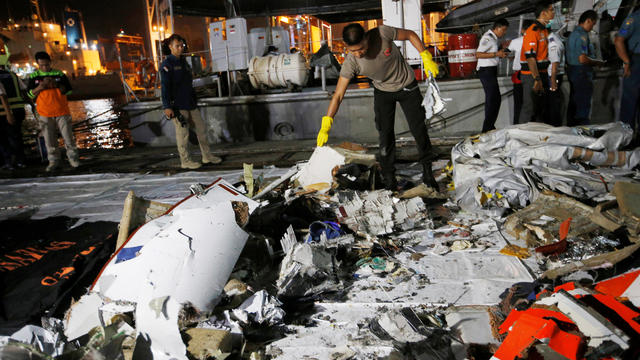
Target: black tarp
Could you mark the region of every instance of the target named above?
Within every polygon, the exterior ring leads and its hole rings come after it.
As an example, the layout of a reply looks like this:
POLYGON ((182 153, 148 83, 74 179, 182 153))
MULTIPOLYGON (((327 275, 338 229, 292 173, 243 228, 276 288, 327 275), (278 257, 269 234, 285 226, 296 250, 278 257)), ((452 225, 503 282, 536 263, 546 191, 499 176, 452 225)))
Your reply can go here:
POLYGON ((40 317, 44 315, 61 318, 69 305, 71 298, 79 298, 91 284, 102 267, 108 260, 115 247, 117 223, 109 222, 86 223, 72 227, 78 220, 65 217, 54 217, 41 220, 8 220, 0 222, 0 302, 0 334, 7 335, 28 323, 40 325, 40 317))

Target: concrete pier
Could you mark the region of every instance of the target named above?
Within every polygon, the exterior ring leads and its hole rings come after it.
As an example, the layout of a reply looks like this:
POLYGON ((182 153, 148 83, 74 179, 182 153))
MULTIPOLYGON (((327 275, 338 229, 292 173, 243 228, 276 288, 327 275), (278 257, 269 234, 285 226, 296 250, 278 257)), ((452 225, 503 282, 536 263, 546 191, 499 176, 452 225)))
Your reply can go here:
MULTIPOLYGON (((270 140, 314 139, 320 126, 320 119, 326 112, 333 88, 323 91, 311 88, 301 92, 199 99, 200 112, 207 123, 209 140, 213 143, 270 140)), ((484 93, 479 79, 444 80, 438 83, 443 98, 451 99, 446 104, 447 111, 431 120, 431 137, 458 137, 480 132, 484 118, 484 93)), ((377 137, 374 121, 372 88, 361 88, 364 84, 352 84, 348 91, 337 115, 330 136, 356 141, 374 141, 377 137)), ((172 123, 162 117, 160 100, 150 102, 132 103, 125 108, 131 116, 132 137, 135 143, 153 146, 167 146, 175 144, 175 133, 172 123)), ((592 123, 604 123, 616 120, 619 106, 621 79, 617 70, 607 70, 596 73, 592 117, 592 123)), ((513 123, 513 108, 512 83, 510 77, 500 77, 499 84, 503 97, 496 127, 501 128, 513 123)), ((398 105, 396 113, 396 133, 400 136, 410 136, 403 112, 398 105)), ((569 83, 565 76, 562 88, 565 104, 561 112, 565 113, 569 97, 569 83)), ((421 84, 421 92, 425 92, 425 85, 421 84)))

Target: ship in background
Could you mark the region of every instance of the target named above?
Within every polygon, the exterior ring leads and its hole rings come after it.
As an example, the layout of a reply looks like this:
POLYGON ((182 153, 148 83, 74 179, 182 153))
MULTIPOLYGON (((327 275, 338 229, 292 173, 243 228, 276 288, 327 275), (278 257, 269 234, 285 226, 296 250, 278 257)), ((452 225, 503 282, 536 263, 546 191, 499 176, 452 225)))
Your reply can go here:
MULTIPOLYGON (((140 51, 127 51, 123 61, 118 61, 120 52, 114 49, 112 43, 117 47, 125 36, 122 32, 109 39, 87 40, 82 13, 69 7, 65 8, 63 24, 42 17, 38 0, 29 0, 31 7, 31 17, 27 19, 9 19, 6 23, 0 24, 0 40, 5 43, 11 55, 9 59, 13 71, 24 79, 38 67, 34 55, 40 51, 45 51, 51 56, 54 67, 64 72, 69 78, 74 90, 70 97, 72 99, 86 99, 122 95, 124 89, 136 87, 135 82, 131 74, 135 72, 135 61, 139 61, 140 56, 134 57, 128 55, 131 53, 137 55, 140 51)), ((144 50, 144 42, 140 36, 127 36, 127 42, 144 50)))

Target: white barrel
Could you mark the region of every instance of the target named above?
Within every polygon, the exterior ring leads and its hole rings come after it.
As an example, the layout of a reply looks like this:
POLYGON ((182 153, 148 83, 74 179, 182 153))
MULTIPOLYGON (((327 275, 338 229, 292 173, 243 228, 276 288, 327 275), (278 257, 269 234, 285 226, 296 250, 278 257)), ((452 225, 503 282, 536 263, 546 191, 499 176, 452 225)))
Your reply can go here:
POLYGON ((300 86, 306 85, 308 73, 308 68, 304 56, 299 52, 294 54, 290 54, 270 55, 262 57, 255 57, 250 60, 248 73, 251 83, 255 88, 266 87, 270 88, 287 87, 289 83, 300 86))

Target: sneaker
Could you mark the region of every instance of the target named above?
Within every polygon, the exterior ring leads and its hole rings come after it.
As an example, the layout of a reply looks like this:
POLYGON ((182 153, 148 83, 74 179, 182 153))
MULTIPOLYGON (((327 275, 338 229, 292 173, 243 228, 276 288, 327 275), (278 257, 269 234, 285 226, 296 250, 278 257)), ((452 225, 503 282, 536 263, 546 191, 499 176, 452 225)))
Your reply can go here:
POLYGON ((16 169, 17 168, 23 169, 27 167, 24 163, 20 162, 17 162, 15 165, 16 169))
POLYGON ((222 163, 222 159, 220 157, 212 155, 208 155, 210 156, 204 157, 202 159, 202 163, 205 164, 210 164, 208 163, 214 164, 218 164, 222 163))
POLYGON ((203 165, 200 163, 189 160, 186 161, 181 163, 181 167, 184 169, 197 169, 201 167, 203 165))
POLYGON ((59 167, 59 163, 57 162, 49 162, 49 164, 46 168, 46 172, 51 172, 55 170, 59 167))
POLYGON ((11 171, 15 170, 14 167, 9 164, 6 164, 2 166, 1 165, 0 170, 7 171, 11 171))
POLYGON ((69 165, 70 163, 71 167, 76 168, 80 166, 80 163, 78 159, 76 159, 70 158, 69 161, 69 165))

